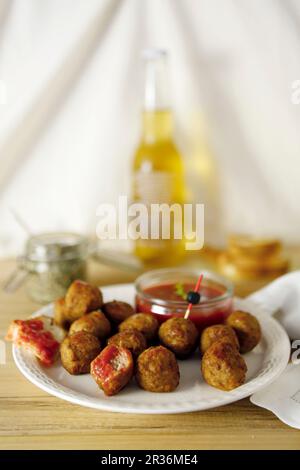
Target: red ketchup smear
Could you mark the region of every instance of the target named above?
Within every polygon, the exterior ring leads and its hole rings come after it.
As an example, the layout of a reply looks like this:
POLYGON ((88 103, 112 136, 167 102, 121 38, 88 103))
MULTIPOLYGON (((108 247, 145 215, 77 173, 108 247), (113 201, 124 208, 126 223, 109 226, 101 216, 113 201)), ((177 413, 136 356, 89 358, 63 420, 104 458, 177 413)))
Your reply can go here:
POLYGON ((114 362, 117 358, 120 353, 119 348, 114 345, 110 345, 105 347, 101 353, 96 357, 92 363, 93 374, 99 378, 104 381, 109 380, 112 374, 116 373, 116 369, 114 366, 114 362))
MULTIPOLYGON (((175 316, 181 316, 183 317, 188 306, 188 302, 182 304, 182 312, 174 313, 172 310, 172 301, 182 301, 183 299, 176 292, 175 283, 166 283, 152 286, 144 289, 145 293, 152 297, 148 299, 136 295, 136 311, 144 313, 152 313, 157 319, 161 323, 175 316), (164 313, 159 313, 155 312, 156 303, 151 299, 161 299, 165 302, 164 313), (168 300, 171 302, 168 307, 168 300)), ((202 306, 201 311, 197 310, 198 305, 194 305, 188 318, 192 320, 200 332, 206 327, 215 324, 223 323, 232 311, 233 307, 233 302, 232 298, 227 298, 221 301, 218 301, 212 305, 202 306)), ((199 291, 201 295, 209 299, 209 300, 220 296, 226 292, 221 287, 202 284, 199 291)), ((193 291, 195 287, 193 283, 184 283, 183 286, 185 292, 193 291)))
POLYGON ((38 357, 41 362, 46 366, 51 366, 53 363, 59 348, 60 344, 54 337, 51 332, 44 330, 44 326, 43 321, 34 319, 24 321, 20 320, 17 320, 16 323, 21 326, 19 337, 20 341, 25 345, 27 343, 33 347, 36 351, 38 357))

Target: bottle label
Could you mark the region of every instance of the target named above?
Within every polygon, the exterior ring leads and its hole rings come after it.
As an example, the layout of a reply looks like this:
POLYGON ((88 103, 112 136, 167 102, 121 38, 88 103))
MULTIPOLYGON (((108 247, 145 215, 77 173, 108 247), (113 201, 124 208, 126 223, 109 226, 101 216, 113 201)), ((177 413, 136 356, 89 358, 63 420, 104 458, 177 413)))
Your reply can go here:
POLYGON ((143 171, 139 171, 134 174, 133 186, 134 188, 134 200, 147 208, 147 211, 142 219, 138 230, 142 229, 143 236, 136 241, 137 254, 144 259, 157 257, 172 251, 178 251, 178 246, 182 241, 182 236, 174 238, 174 234, 178 233, 182 234, 182 213, 173 212, 171 216, 171 208, 181 202, 176 200, 176 176, 173 172, 161 171, 147 172, 143 171))
POLYGON ((140 172, 135 172, 134 179, 134 198, 140 202, 147 204, 155 203, 158 204, 166 203, 167 204, 171 204, 173 200, 174 194, 174 189, 175 179, 173 174, 169 172, 160 171, 150 172, 140 172))

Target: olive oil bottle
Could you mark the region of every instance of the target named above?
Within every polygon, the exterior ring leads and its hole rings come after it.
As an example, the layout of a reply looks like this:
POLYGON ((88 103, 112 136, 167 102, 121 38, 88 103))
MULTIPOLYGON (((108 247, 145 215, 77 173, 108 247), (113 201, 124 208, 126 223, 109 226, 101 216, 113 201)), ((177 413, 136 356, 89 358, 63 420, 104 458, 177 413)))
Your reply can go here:
MULTIPOLYGON (((142 117, 142 132, 141 139, 134 156, 133 169, 133 200, 142 203, 148 207, 148 221, 152 226, 155 222, 150 212, 150 204, 166 204, 171 205, 175 203, 182 205, 185 199, 185 189, 183 160, 173 140, 173 117, 170 105, 168 73, 168 56, 166 51, 157 49, 148 49, 143 52, 145 78, 142 117)), ((158 238, 154 239, 150 237, 150 227, 148 239, 137 239, 135 243, 135 254, 145 262, 161 265, 169 265, 181 258, 184 250, 183 240, 175 238, 174 233, 175 224, 182 224, 182 219, 173 215, 170 220, 170 238, 166 239, 160 229, 158 238)))

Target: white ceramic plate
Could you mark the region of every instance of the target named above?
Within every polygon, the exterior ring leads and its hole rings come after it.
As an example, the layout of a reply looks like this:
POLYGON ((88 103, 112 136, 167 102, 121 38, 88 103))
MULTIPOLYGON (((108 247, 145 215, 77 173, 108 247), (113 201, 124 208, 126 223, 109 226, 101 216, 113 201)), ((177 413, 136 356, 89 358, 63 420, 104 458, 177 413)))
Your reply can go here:
MULTIPOLYGON (((24 376, 44 391, 67 401, 84 406, 114 412, 156 414, 181 413, 208 409, 234 402, 250 395, 269 384, 279 376, 286 367, 290 352, 290 342, 283 328, 271 317, 265 314, 258 307, 246 300, 236 299, 235 306, 252 312, 259 320, 262 328, 263 338, 259 345, 252 351, 244 356, 248 367, 247 379, 245 384, 235 390, 228 392, 220 391, 211 387, 204 382, 200 372, 200 361, 196 353, 194 358, 184 361, 180 361, 180 384, 176 391, 169 393, 152 393, 139 389, 134 381, 117 395, 112 397, 106 397, 89 374, 80 376, 72 376, 62 367, 59 361, 51 368, 42 367, 32 354, 22 348, 13 347, 13 356, 17 366, 24 376)), ((101 288, 106 302, 115 299, 126 301, 133 304, 134 300, 134 288, 132 284, 122 284, 101 288)), ((53 306, 49 305, 36 312, 34 316, 43 314, 48 315, 53 315, 53 306)))

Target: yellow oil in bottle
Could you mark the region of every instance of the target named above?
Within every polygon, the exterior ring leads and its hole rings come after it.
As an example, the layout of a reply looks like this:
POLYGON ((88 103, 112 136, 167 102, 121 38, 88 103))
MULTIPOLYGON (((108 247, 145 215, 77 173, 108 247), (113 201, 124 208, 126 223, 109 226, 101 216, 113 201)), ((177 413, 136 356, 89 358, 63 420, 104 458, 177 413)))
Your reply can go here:
MULTIPOLYGON (((135 202, 143 202, 148 208, 149 224, 155 223, 150 210, 151 204, 166 204, 170 207, 173 203, 182 206, 185 200, 185 188, 183 159, 178 150, 173 140, 173 118, 167 96, 167 90, 165 78, 165 53, 154 50, 154 55, 150 53, 146 66, 147 71, 146 78, 144 109, 142 115, 142 133, 141 140, 135 152, 133 164, 133 198, 135 202)), ((176 239, 174 229, 176 224, 182 224, 182 218, 172 213, 170 220, 170 238, 166 239, 160 230, 158 239, 150 238, 150 229, 148 239, 137 239, 135 243, 135 254, 145 262, 156 265, 168 265, 176 263, 180 260, 184 252, 184 246, 183 239, 176 239)))

